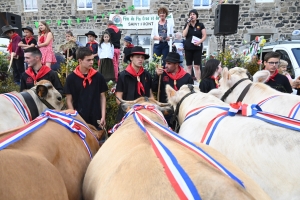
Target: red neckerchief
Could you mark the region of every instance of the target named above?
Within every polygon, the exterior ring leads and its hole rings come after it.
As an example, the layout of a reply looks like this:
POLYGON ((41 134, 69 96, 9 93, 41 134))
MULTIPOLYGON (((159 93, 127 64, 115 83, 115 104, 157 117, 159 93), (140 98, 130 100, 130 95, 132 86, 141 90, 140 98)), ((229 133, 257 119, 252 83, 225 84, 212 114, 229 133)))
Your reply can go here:
POLYGON ((137 91, 140 96, 142 96, 141 93, 141 89, 142 91, 145 95, 145 90, 143 85, 140 81, 140 75, 144 72, 144 68, 142 67, 141 66, 138 73, 136 73, 136 72, 132 66, 132 64, 130 63, 125 70, 133 76, 137 78, 137 91))
POLYGON ((79 77, 83 79, 83 86, 85 89, 86 85, 86 79, 90 85, 92 82, 92 76, 93 76, 98 72, 95 69, 91 68, 88 72, 87 76, 86 77, 81 73, 79 69, 79 65, 78 65, 73 72, 79 77))
POLYGON ((275 81, 275 79, 274 79, 277 74, 278 74, 278 70, 276 69, 273 75, 272 74, 266 82, 271 81, 269 80, 275 81))
POLYGON ((216 85, 216 88, 220 87, 219 86, 219 77, 217 76, 218 77, 211 76, 210 78, 214 80, 216 85))
POLYGON ((42 30, 41 35, 39 39, 39 43, 44 43, 45 41, 45 32, 43 31, 42 30))
POLYGON ((177 80, 183 77, 186 73, 183 69, 179 66, 177 73, 174 75, 172 73, 168 73, 166 70, 167 69, 164 69, 165 73, 172 79, 174 80, 174 88, 177 92, 178 89, 176 85, 177 84, 177 80))
POLYGON ((134 45, 130 43, 125 47, 129 48, 133 48, 134 46, 134 45))
POLYGON ((119 30, 115 25, 109 25, 108 28, 110 28, 114 30, 116 34, 119 30))
POLYGON ((45 75, 50 71, 52 71, 50 70, 52 69, 47 66, 42 66, 39 70, 37 74, 35 74, 32 67, 28 67, 28 69, 24 72, 27 74, 34 80, 34 85, 36 84, 37 80, 41 78, 45 75))
POLYGON ((90 51, 91 49, 93 51, 92 45, 95 44, 99 44, 97 42, 93 41, 91 42, 86 43, 89 44, 90 51))
POLYGON ((10 42, 7 48, 7 50, 10 54, 12 51, 12 39, 18 36, 18 34, 16 33, 14 33, 11 38, 10 41, 10 42))
POLYGON ((24 38, 27 45, 29 45, 29 43, 33 38, 31 35, 28 39, 27 37, 24 38))

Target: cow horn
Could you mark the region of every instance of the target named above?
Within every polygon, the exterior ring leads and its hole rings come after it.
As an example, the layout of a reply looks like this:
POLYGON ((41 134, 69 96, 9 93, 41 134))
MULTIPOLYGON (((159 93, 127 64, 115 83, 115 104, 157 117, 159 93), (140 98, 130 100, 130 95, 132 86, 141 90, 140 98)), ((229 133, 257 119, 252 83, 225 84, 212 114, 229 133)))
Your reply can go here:
POLYGON ((163 107, 167 106, 171 106, 171 104, 167 103, 162 103, 158 102, 158 106, 163 107))
POLYGON ((115 96, 121 103, 122 105, 123 103, 134 104, 136 102, 134 101, 127 101, 123 100, 116 96, 115 96))

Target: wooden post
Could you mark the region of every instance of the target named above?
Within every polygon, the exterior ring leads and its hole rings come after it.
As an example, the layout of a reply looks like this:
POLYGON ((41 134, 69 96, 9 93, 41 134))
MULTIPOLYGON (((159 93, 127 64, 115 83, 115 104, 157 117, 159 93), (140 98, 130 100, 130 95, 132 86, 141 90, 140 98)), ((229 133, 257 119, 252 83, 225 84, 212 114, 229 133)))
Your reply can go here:
POLYGON ((10 62, 9 65, 7 73, 8 72, 9 72, 12 65, 13 59, 13 53, 12 51, 11 56, 10 62))
POLYGON ((68 70, 69 56, 69 49, 67 49, 67 56, 66 69, 66 78, 68 75, 68 70))

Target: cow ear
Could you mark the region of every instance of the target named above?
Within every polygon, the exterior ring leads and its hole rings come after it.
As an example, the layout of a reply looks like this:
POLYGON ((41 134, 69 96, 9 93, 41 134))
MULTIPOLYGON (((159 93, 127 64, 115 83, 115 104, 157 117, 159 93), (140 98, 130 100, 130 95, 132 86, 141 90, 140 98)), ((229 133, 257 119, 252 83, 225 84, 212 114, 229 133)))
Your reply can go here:
POLYGON ((45 98, 48 92, 48 88, 44 85, 37 85, 36 90, 36 94, 41 98, 45 98))
POLYGON ((168 99, 169 99, 176 95, 176 91, 169 85, 166 85, 166 91, 168 99))
POLYGON ((269 78, 270 76, 270 72, 267 70, 260 70, 262 71, 257 71, 253 76, 253 82, 258 82, 262 83, 266 82, 269 78))
POLYGON ((169 106, 164 106, 166 107, 159 107, 159 109, 162 113, 164 116, 168 116, 173 114, 174 112, 174 111, 173 107, 169 106))

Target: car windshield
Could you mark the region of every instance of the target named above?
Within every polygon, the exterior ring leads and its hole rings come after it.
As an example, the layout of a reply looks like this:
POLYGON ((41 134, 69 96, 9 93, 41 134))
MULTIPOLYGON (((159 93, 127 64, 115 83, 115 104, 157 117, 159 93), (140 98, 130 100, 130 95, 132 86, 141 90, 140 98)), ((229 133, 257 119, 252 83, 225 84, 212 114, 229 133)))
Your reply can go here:
POLYGON ((300 66, 300 48, 292 48, 292 51, 297 62, 299 68, 300 66))

